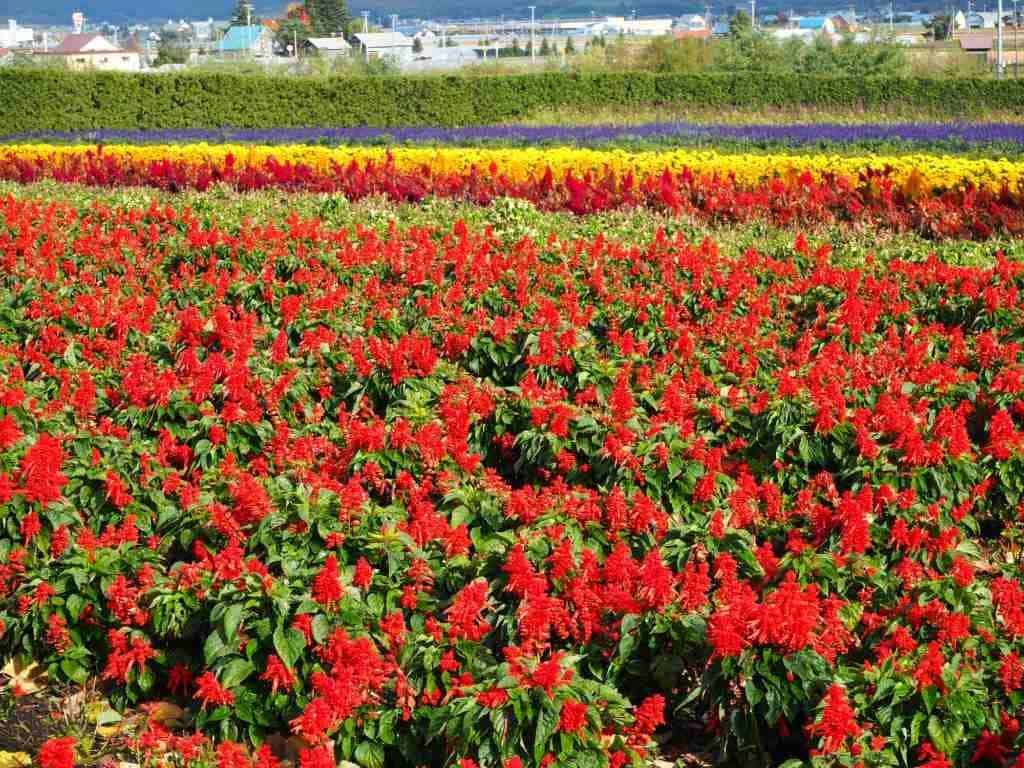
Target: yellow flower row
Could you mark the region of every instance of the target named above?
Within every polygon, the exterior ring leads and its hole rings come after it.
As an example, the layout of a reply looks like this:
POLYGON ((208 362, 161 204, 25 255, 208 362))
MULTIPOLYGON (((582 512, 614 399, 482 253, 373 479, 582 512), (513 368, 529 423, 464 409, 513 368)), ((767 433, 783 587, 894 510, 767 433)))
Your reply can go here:
MULTIPOLYGON (((614 149, 558 148, 434 148, 328 147, 301 145, 176 144, 168 145, 106 145, 102 152, 133 163, 160 160, 221 163, 231 154, 239 164, 259 164, 271 157, 280 162, 301 163, 319 171, 328 171, 332 164, 384 162, 389 154, 400 171, 428 166, 435 172, 464 172, 473 167, 486 173, 491 167, 517 181, 541 177, 549 166, 557 178, 570 170, 576 173, 609 169, 619 174, 631 171, 638 176, 686 168, 699 175, 734 175, 741 183, 753 183, 774 177, 788 178, 808 171, 816 177, 830 173, 854 178, 862 171, 890 169, 897 182, 935 189, 955 188, 969 182, 976 186, 1018 188, 1024 173, 1024 162, 925 154, 891 156, 879 155, 844 156, 819 154, 736 154, 690 149, 634 152, 614 149)), ((4 146, 0 151, 13 153, 22 159, 57 164, 96 148, 90 145, 65 145, 25 144, 4 146)))

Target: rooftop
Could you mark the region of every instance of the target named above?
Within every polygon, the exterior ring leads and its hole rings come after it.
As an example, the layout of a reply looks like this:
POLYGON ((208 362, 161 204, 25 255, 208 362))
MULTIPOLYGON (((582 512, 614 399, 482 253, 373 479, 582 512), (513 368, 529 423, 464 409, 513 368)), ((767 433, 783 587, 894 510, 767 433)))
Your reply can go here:
POLYGON ((320 50, 327 50, 332 51, 343 50, 347 50, 351 48, 350 44, 342 37, 311 37, 307 39, 312 46, 320 50))
POLYGON ((260 25, 231 26, 217 46, 223 51, 245 51, 258 44, 264 32, 264 27, 260 25))
POLYGON ((371 48, 404 47, 412 47, 413 41, 409 38, 400 32, 393 33, 389 32, 383 32, 381 33, 358 33, 354 36, 360 44, 366 47, 371 48))

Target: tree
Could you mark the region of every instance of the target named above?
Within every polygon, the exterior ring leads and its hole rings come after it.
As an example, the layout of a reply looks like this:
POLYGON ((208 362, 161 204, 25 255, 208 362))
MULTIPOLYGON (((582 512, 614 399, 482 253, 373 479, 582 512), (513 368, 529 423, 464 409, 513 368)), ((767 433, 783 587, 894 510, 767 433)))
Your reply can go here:
POLYGON ((928 29, 930 35, 933 40, 945 40, 949 35, 952 20, 948 14, 937 14, 925 23, 925 28, 928 29))
POLYGON ((305 46, 312 34, 307 25, 297 18, 288 18, 280 22, 275 33, 275 44, 280 51, 286 52, 289 46, 297 45, 299 51, 305 46))
POLYGON ((730 20, 730 24, 729 31, 730 37, 736 38, 750 33, 753 29, 750 15, 745 10, 739 10, 730 20))
POLYGON ((232 17, 231 26, 257 25, 261 23, 260 17, 256 13, 253 3, 248 0, 238 0, 237 4, 232 17))
POLYGON ((306 0, 306 8, 310 18, 311 28, 315 36, 334 36, 344 33, 351 19, 345 0, 306 0))
POLYGON ((167 30, 162 32, 157 48, 157 55, 153 62, 153 67, 159 67, 165 64, 180 64, 185 63, 188 57, 188 52, 186 48, 181 45, 181 41, 177 32, 172 30, 167 30))
POLYGON ((564 49, 564 52, 567 56, 576 54, 576 49, 571 36, 567 37, 564 49))
POLYGON ((415 55, 423 52, 423 44, 421 38, 417 36, 413 40, 412 51, 415 55))
POLYGON ((548 56, 552 54, 551 46, 547 37, 543 37, 539 52, 539 56, 548 56))

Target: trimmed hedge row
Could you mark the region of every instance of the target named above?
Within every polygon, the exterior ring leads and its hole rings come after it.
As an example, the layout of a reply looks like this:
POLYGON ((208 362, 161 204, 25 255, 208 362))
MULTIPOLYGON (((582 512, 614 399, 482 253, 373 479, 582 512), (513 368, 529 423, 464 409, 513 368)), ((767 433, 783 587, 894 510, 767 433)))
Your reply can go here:
POLYGON ((983 110, 1024 111, 1024 80, 822 77, 788 75, 658 74, 633 72, 600 74, 552 73, 498 76, 342 77, 327 79, 198 73, 139 75, 111 73, 76 73, 11 69, 0 72, 0 134, 40 131, 68 131, 98 129, 215 128, 220 127, 251 128, 322 126, 474 125, 510 120, 542 107, 592 107, 629 104, 659 104, 711 106, 881 108, 907 107, 966 117, 983 110))

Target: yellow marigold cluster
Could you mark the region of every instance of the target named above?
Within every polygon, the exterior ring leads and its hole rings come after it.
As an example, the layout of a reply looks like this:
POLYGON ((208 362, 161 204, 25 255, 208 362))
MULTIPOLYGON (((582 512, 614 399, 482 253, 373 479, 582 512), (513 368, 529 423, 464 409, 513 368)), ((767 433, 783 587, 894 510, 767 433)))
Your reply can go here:
MULTIPOLYGON (((102 153, 133 161, 181 161, 223 163, 230 154, 237 164, 259 164, 271 157, 280 162, 300 163, 321 171, 329 171, 333 165, 386 161, 389 155, 400 170, 429 166, 435 172, 465 172, 475 167, 478 172, 497 172, 515 180, 541 177, 549 167, 557 178, 569 171, 578 174, 610 170, 619 175, 631 172, 639 177, 655 173, 688 169, 697 175, 734 176, 740 183, 754 183, 775 177, 789 179, 810 172, 816 179, 826 174, 854 177, 868 170, 889 170, 897 182, 914 188, 951 189, 969 183, 977 187, 1011 188, 1018 191, 1024 171, 1024 162, 1001 159, 982 159, 933 154, 881 155, 839 155, 786 153, 764 154, 725 153, 712 150, 685 149, 635 152, 617 149, 555 148, 365 147, 344 146, 200 144, 105 145, 102 153)), ((59 164, 74 155, 98 151, 93 145, 70 145, 20 144, 3 148, 24 159, 59 164)))

